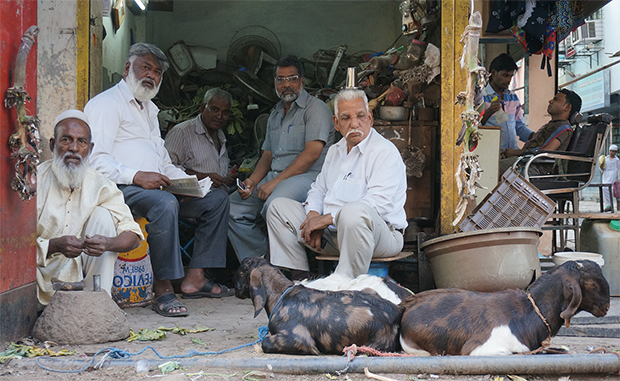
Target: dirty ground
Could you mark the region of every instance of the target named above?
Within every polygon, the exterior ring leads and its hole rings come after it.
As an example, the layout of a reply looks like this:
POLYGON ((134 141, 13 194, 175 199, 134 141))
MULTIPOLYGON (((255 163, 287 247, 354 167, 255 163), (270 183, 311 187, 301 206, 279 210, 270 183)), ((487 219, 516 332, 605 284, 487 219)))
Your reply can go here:
MULTIPOLYGON (((187 354, 192 350, 199 352, 213 352, 232 348, 257 341, 259 327, 267 325, 267 318, 264 312, 253 320, 253 307, 250 301, 231 297, 222 299, 182 300, 192 313, 186 318, 166 318, 156 314, 149 308, 137 307, 125 309, 131 328, 136 331, 143 327, 154 330, 160 327, 194 329, 201 327, 214 328, 214 330, 184 335, 168 332, 163 341, 123 341, 93 345, 65 346, 52 347, 53 351, 72 349, 77 351, 77 355, 58 357, 52 363, 42 359, 41 363, 51 368, 68 370, 84 368, 86 362, 77 362, 87 360, 100 349, 114 347, 135 354, 150 345, 162 356, 175 356, 187 354)), ((148 379, 137 374, 135 366, 106 366, 98 370, 75 373, 60 373, 44 370, 36 364, 34 357, 10 361, 0 365, 0 379, 9 381, 16 380, 69 380, 80 381, 91 380, 118 381, 148 379)), ((247 374, 248 370, 202 367, 195 366, 178 370, 163 376, 160 370, 153 366, 148 375, 161 380, 279 380, 307 381, 330 380, 370 380, 364 374, 354 373, 338 376, 335 369, 328 374, 295 375, 266 372, 255 374, 247 374), (204 375, 200 376, 195 374, 202 371, 204 375)), ((620 349, 620 338, 556 337, 551 341, 554 347, 567 346, 573 354, 586 354, 589 350, 602 347, 608 350, 620 349)), ((487 380, 510 380, 506 374, 477 376, 461 376, 418 374, 381 374, 396 380, 402 381, 421 380, 456 380, 460 381, 487 380)), ((303 359, 303 356, 263 354, 254 345, 211 357, 219 359, 303 359)), ((620 375, 570 375, 569 381, 620 380, 620 375)), ((540 380, 548 381, 561 379, 561 375, 522 375, 527 381, 540 380)), ((130 360, 149 359, 158 359, 154 352, 148 350, 141 355, 132 356, 130 360)), ((171 360, 162 360, 157 363, 164 363, 171 360)), ((620 304, 620 299, 611 304, 620 304)), ((93 316, 93 325, 98 320, 93 316)), ((100 354, 95 363, 102 359, 100 354)))

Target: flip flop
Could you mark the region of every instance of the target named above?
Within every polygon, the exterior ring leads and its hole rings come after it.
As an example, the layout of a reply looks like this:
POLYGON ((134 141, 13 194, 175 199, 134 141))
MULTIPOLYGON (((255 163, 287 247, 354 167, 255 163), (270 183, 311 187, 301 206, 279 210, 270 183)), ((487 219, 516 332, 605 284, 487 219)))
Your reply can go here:
POLYGON ((189 315, 187 308, 183 304, 178 301, 176 296, 174 293, 170 293, 161 296, 153 300, 151 307, 154 311, 163 316, 168 317, 184 317, 189 315), (179 308, 181 307, 186 308, 186 312, 167 312, 174 308, 179 308), (158 307, 162 304, 164 304, 162 308, 158 307))
POLYGON ((215 293, 211 292, 216 285, 211 279, 207 278, 207 280, 200 290, 196 292, 192 293, 186 293, 182 294, 182 298, 187 299, 210 298, 219 298, 233 296, 234 294, 234 290, 230 290, 226 285, 217 284, 220 288, 221 291, 219 293, 215 293))

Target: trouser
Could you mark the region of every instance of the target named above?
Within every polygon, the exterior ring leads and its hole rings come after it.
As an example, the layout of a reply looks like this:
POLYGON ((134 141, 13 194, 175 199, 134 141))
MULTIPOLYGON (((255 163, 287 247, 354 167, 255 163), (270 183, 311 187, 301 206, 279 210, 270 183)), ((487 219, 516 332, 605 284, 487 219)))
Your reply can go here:
POLYGON ((222 268, 226 266, 226 250, 227 220, 229 213, 229 203, 227 193, 219 189, 211 189, 209 193, 201 199, 193 197, 187 201, 179 202, 175 195, 158 189, 145 189, 141 187, 132 185, 119 185, 125 198, 125 202, 136 216, 145 218, 148 222, 146 229, 152 267, 155 280, 165 280, 182 278, 184 274, 179 242, 178 225, 178 220, 189 220, 196 225, 192 259, 189 266, 191 269, 200 268, 222 268))
POLYGON ((265 227, 265 217, 270 204, 276 198, 283 197, 302 202, 306 200, 307 193, 317 174, 304 174, 290 177, 277 185, 270 196, 265 200, 259 199, 257 195, 258 189, 261 185, 271 180, 277 175, 273 172, 269 172, 267 176, 256 186, 251 196, 244 201, 237 191, 230 195, 230 212, 228 236, 240 262, 244 259, 250 257, 263 257, 267 254, 269 246, 267 239, 264 233, 265 227))
MULTIPOLYGON (((604 171, 602 175, 602 183, 613 183, 616 179, 616 175, 615 171, 604 171)), ((603 187, 603 195, 604 199, 605 207, 609 207, 612 206, 612 199, 613 195, 610 191, 609 187, 603 187)))
POLYGON ((325 228, 320 251, 315 249, 306 244, 301 235, 299 227, 306 219, 306 213, 302 204, 293 200, 280 198, 273 201, 267 213, 267 222, 270 244, 270 260, 273 265, 286 268, 308 271, 309 267, 305 247, 319 253, 340 256, 335 272, 353 278, 367 273, 372 258, 391 257, 396 255, 403 249, 403 235, 385 222, 373 208, 363 202, 352 202, 345 205, 334 215, 334 224, 336 231, 325 228))
MULTIPOLYGON (((101 289, 106 291, 110 296, 114 273, 115 264, 118 254, 117 252, 106 251, 100 257, 90 256, 84 253, 79 256, 81 260, 84 286, 88 290, 93 290, 93 275, 99 274, 101 289)), ((85 236, 101 235, 107 237, 117 237, 117 231, 111 214, 108 209, 101 207, 96 207, 94 211, 86 222, 81 239, 84 240, 85 236)))

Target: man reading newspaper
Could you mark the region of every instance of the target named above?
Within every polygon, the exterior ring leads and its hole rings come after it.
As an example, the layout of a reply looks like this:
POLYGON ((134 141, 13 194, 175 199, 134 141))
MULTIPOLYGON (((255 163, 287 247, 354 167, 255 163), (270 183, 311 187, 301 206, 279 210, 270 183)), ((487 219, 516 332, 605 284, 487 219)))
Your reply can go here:
POLYGON ((225 256, 229 205, 227 192, 214 188, 203 197, 178 197, 162 189, 171 185, 171 179, 189 177, 183 171, 173 165, 161 139, 157 117, 158 109, 151 100, 158 92, 164 71, 169 67, 168 59, 159 48, 151 44, 139 43, 131 47, 128 55, 123 79, 115 86, 90 100, 84 109, 90 120, 95 144, 91 160, 93 166, 117 184, 134 215, 146 218, 148 222, 146 228, 153 270, 155 299, 151 308, 163 316, 188 316, 187 308, 177 300, 170 280, 184 277, 181 288, 184 298, 218 297, 234 295, 227 287, 216 284, 204 275, 204 268, 224 268, 226 260, 225 256), (194 249, 188 272, 184 274, 178 235, 178 219, 190 219, 196 224, 194 249))

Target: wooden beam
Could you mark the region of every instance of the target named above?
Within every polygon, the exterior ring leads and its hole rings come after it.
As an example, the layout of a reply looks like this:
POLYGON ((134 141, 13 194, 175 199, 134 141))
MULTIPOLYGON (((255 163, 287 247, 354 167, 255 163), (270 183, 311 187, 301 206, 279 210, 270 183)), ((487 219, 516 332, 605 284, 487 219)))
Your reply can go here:
POLYGON ((467 68, 461 69, 459 62, 464 47, 460 41, 460 37, 468 23, 469 13, 469 2, 456 0, 442 0, 441 35, 441 110, 440 152, 441 172, 440 227, 441 233, 447 234, 453 232, 454 228, 451 224, 455 217, 455 211, 459 196, 456 186, 454 174, 462 151, 462 147, 455 147, 456 138, 461 127, 460 113, 464 110, 461 106, 455 106, 456 95, 462 91, 466 91, 467 81, 467 68))
POLYGON ((76 108, 82 111, 89 98, 89 57, 90 35, 90 11, 89 0, 78 0, 76 8, 76 93, 76 108))

